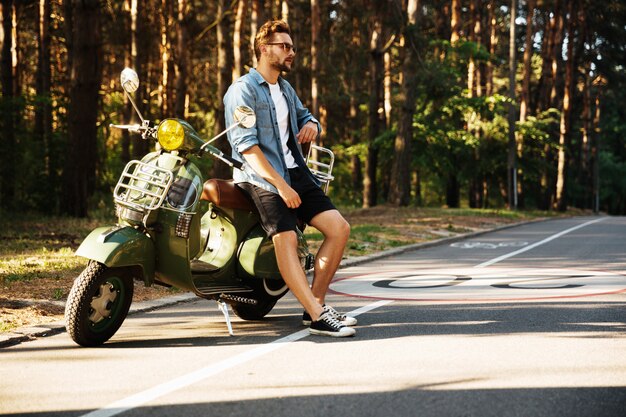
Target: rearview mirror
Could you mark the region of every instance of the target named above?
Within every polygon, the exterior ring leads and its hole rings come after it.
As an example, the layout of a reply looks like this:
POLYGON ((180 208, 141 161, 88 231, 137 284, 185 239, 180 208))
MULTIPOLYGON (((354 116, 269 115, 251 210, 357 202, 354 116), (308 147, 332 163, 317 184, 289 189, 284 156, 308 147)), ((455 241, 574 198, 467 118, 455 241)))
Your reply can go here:
POLYGON ((123 89, 129 93, 135 92, 138 88, 139 84, 139 80, 138 75, 133 69, 129 68, 125 68, 121 74, 121 82, 123 89))
POLYGON ((249 128, 253 127, 256 122, 256 117, 254 111, 250 107, 244 106, 239 106, 235 109, 233 117, 235 121, 240 127, 249 128))

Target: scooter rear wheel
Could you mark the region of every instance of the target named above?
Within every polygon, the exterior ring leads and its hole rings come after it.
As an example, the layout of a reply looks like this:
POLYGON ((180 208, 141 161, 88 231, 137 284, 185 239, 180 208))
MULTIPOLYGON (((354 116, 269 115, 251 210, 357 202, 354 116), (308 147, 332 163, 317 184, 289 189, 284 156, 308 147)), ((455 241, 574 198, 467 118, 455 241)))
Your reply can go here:
POLYGON ((236 302, 232 303, 231 306, 235 314, 240 318, 244 320, 251 320, 251 321, 263 319, 272 309, 275 305, 278 299, 266 299, 264 300, 257 300, 257 304, 248 304, 236 302))
POLYGON ((91 260, 88 265, 75 281, 67 300, 65 312, 65 320, 68 333, 74 342, 82 346, 89 347, 101 345, 112 337, 122 324, 128 313, 133 295, 133 276, 131 268, 111 268, 91 260))
POLYGON ((288 292, 288 288, 283 281, 273 281, 263 280, 262 283, 255 282, 255 289, 250 298, 255 299, 258 303, 252 304, 237 302, 230 303, 235 315, 244 320, 260 320, 266 316, 273 308, 279 299, 288 292))

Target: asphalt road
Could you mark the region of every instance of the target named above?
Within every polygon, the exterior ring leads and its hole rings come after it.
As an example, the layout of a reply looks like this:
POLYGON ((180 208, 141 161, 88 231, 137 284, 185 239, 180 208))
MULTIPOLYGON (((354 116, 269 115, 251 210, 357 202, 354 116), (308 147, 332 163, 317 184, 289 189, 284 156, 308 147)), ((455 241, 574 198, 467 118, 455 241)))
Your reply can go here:
POLYGON ((386 416, 626 416, 626 217, 584 217, 528 224, 461 241, 410 252, 340 270, 327 303, 358 315, 357 337, 338 340, 309 335, 300 323, 301 309, 290 295, 281 300, 265 321, 255 323, 233 319, 235 337, 230 337, 214 302, 199 300, 130 316, 119 331, 105 346, 89 349, 76 346, 65 333, 0 349, 0 415, 58 416, 386 416))

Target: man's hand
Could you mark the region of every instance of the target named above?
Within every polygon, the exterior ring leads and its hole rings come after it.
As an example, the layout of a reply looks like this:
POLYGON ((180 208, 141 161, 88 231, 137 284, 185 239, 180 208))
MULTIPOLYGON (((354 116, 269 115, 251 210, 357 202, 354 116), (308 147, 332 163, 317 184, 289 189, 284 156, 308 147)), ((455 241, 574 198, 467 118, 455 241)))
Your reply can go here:
POLYGON ((292 188, 286 183, 282 187, 277 188, 280 196, 286 204, 288 208, 293 209, 297 208, 301 205, 301 200, 299 194, 292 188))
POLYGON ((300 144, 307 143, 314 141, 317 137, 319 132, 318 131, 318 127, 316 123, 309 121, 302 128, 296 136, 300 144))

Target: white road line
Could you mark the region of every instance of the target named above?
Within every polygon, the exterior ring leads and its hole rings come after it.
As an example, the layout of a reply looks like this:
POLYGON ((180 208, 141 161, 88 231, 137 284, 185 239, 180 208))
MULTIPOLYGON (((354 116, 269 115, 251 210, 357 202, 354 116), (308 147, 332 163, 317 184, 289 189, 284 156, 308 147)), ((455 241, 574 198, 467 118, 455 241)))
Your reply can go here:
MULTIPOLYGON (((111 417, 135 408, 170 393, 181 389, 208 378, 221 372, 247 362, 288 345, 289 343, 297 341, 309 335, 309 330, 305 329, 242 353, 174 379, 110 404, 102 408, 86 414, 80 417, 111 417)), ((392 302, 392 300, 382 300, 366 305, 347 314, 357 316, 383 306, 392 302)))
POLYGON ((589 221, 571 228, 558 233, 549 237, 545 239, 510 253, 501 256, 477 265, 473 268, 480 268, 492 265, 499 262, 527 251, 542 245, 560 237, 571 232, 592 224, 602 221, 606 218, 604 217, 589 221))
MULTIPOLYGON (((300 340, 309 335, 308 328, 263 345, 187 374, 113 403, 80 417, 111 417, 140 406, 153 400, 201 381, 221 372, 247 362, 283 347, 292 342, 300 340)), ((501 256, 475 266, 474 268, 479 268, 489 266, 549 242, 571 232, 591 224, 604 220, 606 218, 599 218, 565 230, 533 244, 513 252, 501 256)), ((394 302, 394 300, 380 300, 357 309, 347 314, 357 316, 394 302)))

